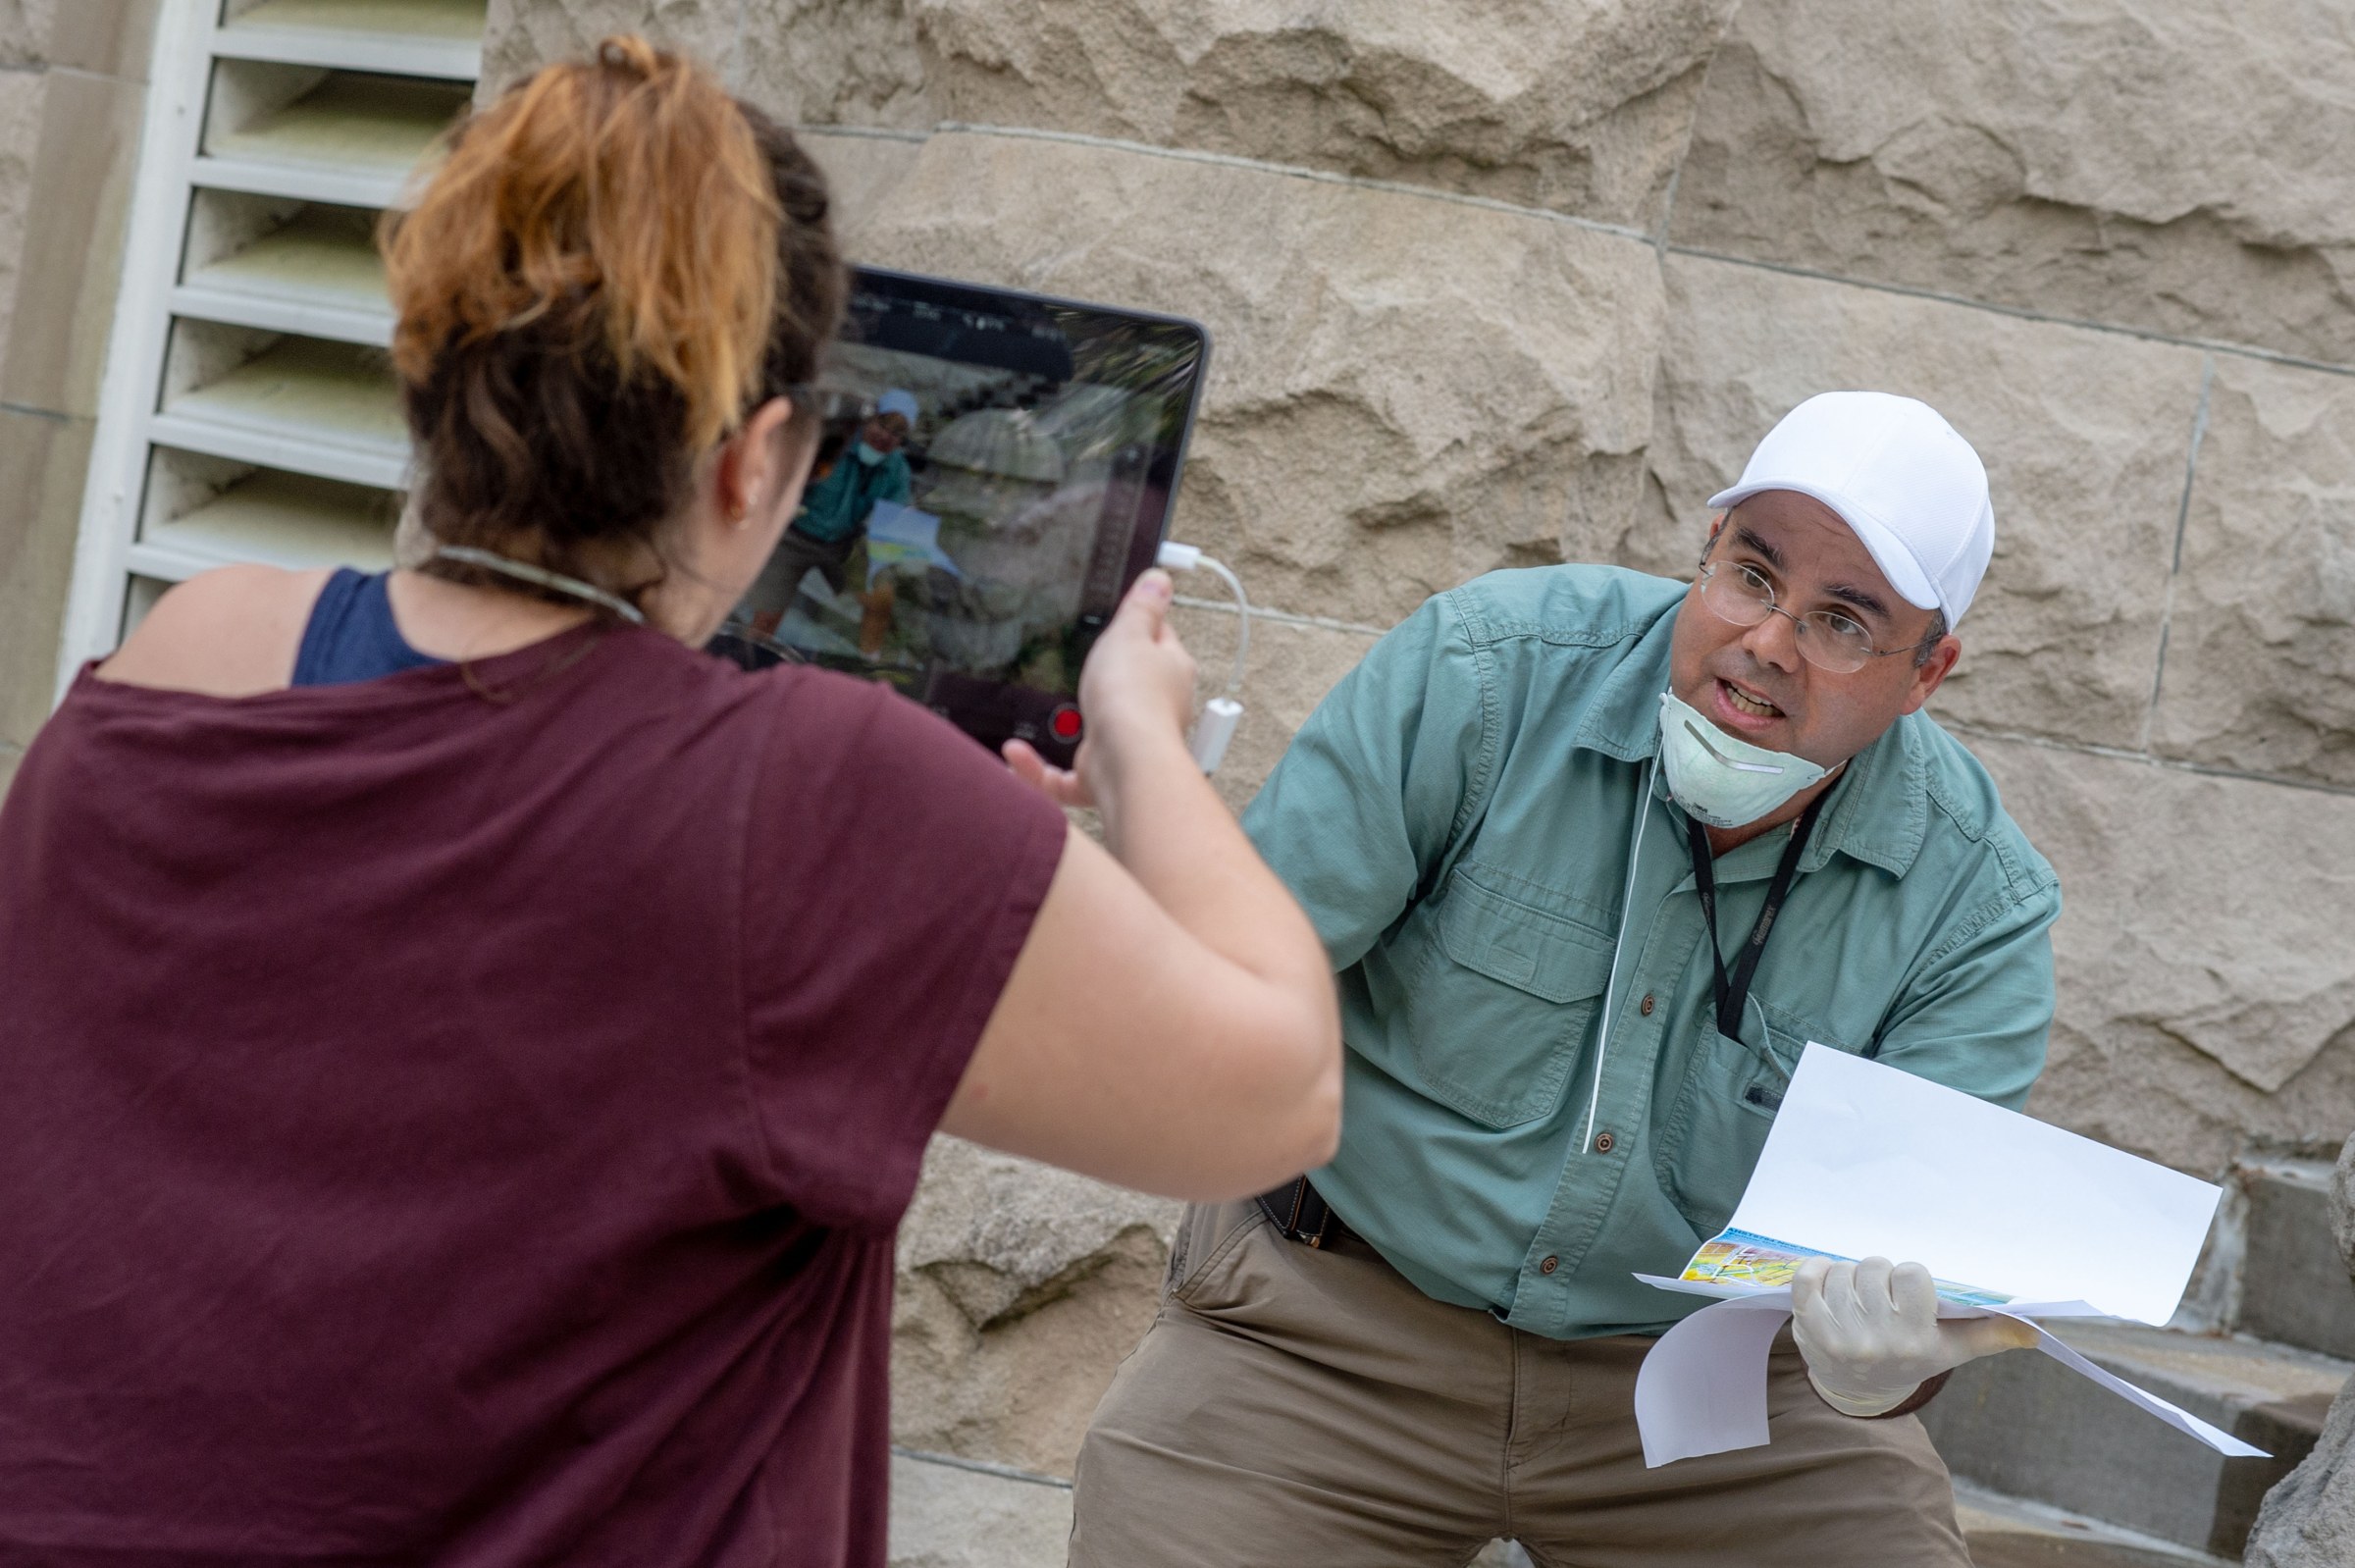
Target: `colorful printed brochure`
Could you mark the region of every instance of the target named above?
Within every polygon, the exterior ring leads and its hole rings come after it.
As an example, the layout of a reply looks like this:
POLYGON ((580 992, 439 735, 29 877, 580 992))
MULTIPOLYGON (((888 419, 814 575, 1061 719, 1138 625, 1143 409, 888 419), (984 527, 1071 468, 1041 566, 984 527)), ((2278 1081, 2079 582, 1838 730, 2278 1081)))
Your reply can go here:
MULTIPOLYGON (((1694 1254, 1679 1278, 1689 1282, 1769 1289, 1789 1286, 1802 1260, 1815 1256, 1832 1257, 1839 1261, 1855 1261, 1729 1227, 1705 1243, 1694 1254)), ((1934 1279, 1938 1294, 1945 1300, 1967 1306, 2002 1306, 2014 1300, 2009 1294, 1934 1279)))

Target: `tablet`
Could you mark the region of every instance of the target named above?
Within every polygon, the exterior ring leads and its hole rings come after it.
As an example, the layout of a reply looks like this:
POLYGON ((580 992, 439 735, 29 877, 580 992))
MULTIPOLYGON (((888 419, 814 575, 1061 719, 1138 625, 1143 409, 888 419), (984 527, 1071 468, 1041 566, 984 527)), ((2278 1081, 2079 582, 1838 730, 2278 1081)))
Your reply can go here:
POLYGON ((1075 687, 1088 647, 1164 538, 1210 347, 1204 328, 1182 319, 885 271, 858 269, 842 332, 815 391, 824 430, 802 505, 712 650, 751 667, 795 658, 887 682, 992 748, 1019 736, 1067 766, 1083 733, 1075 687))

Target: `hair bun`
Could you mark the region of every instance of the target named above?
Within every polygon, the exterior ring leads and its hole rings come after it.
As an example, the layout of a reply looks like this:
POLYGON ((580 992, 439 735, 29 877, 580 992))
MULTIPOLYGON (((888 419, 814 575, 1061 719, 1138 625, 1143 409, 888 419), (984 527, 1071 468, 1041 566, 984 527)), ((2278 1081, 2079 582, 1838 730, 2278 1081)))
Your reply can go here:
POLYGON ((666 58, 641 35, 618 34, 606 37, 597 46, 596 57, 600 66, 612 70, 629 72, 650 80, 662 74, 666 58))

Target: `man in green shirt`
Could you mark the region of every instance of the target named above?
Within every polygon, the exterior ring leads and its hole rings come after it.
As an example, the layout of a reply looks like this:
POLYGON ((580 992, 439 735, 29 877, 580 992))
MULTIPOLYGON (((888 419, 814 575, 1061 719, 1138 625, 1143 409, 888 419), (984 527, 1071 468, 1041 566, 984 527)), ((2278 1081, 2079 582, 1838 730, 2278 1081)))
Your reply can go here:
POLYGON ((905 504, 911 499, 913 470, 902 449, 920 416, 920 406, 912 392, 895 387, 884 392, 848 445, 807 489, 801 505, 745 600, 755 630, 763 637, 773 635, 803 579, 813 567, 836 593, 846 589, 845 567, 878 501, 905 504))
POLYGON ((1938 1325, 1917 1265, 1841 1264, 1802 1281, 1794 1337, 1771 1357, 1769 1445, 1646 1469, 1632 1412, 1633 1376, 1652 1336, 1703 1302, 1643 1285, 1636 1272, 1672 1275, 1732 1214, 1806 1041, 1870 1057, 2016 1110, 2041 1069, 2054 999, 2049 939, 2059 886, 1970 754, 1920 710, 1960 656, 1957 628, 1993 551, 1993 518, 1977 454, 1925 404, 1878 393, 1837 392, 1803 402, 1760 444, 1739 485, 1720 495, 1694 585, 1588 565, 1496 573, 1436 597, 1381 642, 1318 707, 1243 820, 1318 925, 1337 969, 1347 1052, 1343 1141, 1331 1165, 1262 1200, 1189 1210, 1160 1317, 1100 1406, 1079 1459, 1072 1562, 1097 1566, 1461 1564, 1491 1537, 1517 1537, 1540 1564, 1967 1565, 1945 1471, 1910 1411, 1962 1361, 2005 1346, 2002 1332, 1938 1325))

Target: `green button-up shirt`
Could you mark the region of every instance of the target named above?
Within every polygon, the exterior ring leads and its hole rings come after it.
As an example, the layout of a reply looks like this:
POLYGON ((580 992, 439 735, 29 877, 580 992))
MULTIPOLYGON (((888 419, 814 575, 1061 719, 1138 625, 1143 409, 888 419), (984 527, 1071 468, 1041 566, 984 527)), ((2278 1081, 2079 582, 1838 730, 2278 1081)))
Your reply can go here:
MULTIPOLYGON (((1970 753, 1923 713, 1902 719, 1855 759, 1829 795, 1755 975, 1740 1040, 1717 1032, 1706 923, 1696 895, 1684 819, 1650 767, 1682 584, 1608 567, 1566 566, 1497 573, 1437 597, 1385 638, 1317 708, 1243 818, 1248 834, 1313 917, 1338 971, 1346 1051, 1344 1127, 1338 1155, 1313 1178, 1337 1211, 1425 1292, 1556 1338, 1659 1330, 1701 1303, 1642 1285, 1633 1272, 1672 1274, 1733 1212, 1805 1042, 1859 1053, 2016 1110, 2040 1071, 2055 999, 2048 929, 2061 908, 2056 875, 2003 810, 1995 786, 1970 753), (1597 1040, 1616 947, 1619 978, 1607 1050, 1597 1040), (1623 924, 1622 899, 1640 809, 1641 851, 1623 924)), ((1717 858, 1720 933, 1730 954, 1749 934, 1789 835, 1784 828, 1717 858)))

